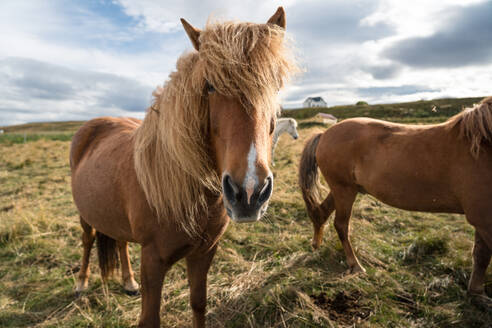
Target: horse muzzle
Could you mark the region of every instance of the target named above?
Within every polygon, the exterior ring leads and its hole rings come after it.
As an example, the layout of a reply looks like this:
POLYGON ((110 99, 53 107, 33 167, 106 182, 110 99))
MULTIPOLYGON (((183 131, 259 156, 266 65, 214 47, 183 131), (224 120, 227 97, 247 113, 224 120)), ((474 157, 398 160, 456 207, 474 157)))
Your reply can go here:
POLYGON ((259 221, 266 211, 268 206, 268 202, 271 196, 273 189, 273 177, 271 172, 261 184, 257 184, 252 191, 248 191, 245 187, 235 182, 230 175, 227 173, 223 175, 222 184, 224 205, 228 215, 235 222, 241 223, 254 222, 259 221))

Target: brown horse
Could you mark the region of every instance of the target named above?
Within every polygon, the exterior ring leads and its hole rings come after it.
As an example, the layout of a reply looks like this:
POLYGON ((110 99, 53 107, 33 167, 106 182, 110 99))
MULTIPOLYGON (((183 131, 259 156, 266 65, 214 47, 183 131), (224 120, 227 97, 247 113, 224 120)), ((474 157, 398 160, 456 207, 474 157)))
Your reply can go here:
POLYGON ((285 14, 281 6, 266 24, 240 23, 209 23, 202 32, 182 19, 183 26, 196 50, 179 58, 176 71, 171 74, 165 86, 154 91, 155 100, 143 120, 116 118, 98 118, 88 122, 74 135, 70 153, 73 198, 79 211, 83 232, 84 253, 77 288, 79 292, 87 288, 89 272, 89 256, 94 240, 98 240, 99 260, 103 278, 107 277, 117 265, 118 258, 116 250, 120 253, 124 285, 127 290, 134 291, 139 287, 133 277, 128 255, 128 242, 141 243, 141 282, 142 308, 139 327, 158 327, 160 322, 159 313, 163 279, 168 269, 181 258, 186 258, 194 327, 205 327, 206 277, 220 237, 226 228, 230 218, 238 223, 258 221, 266 210, 273 186, 273 179, 269 166, 272 137, 279 108, 276 95, 292 71, 296 68, 284 43, 285 14))
POLYGON ((364 271, 353 252, 349 239, 349 221, 354 200, 358 192, 368 193, 389 205, 406 210, 431 212, 464 213, 469 223, 475 227, 475 243, 473 251, 473 269, 468 289, 471 294, 483 294, 485 273, 491 258, 492 240, 492 96, 473 107, 466 110, 441 124, 431 125, 404 125, 366 118, 349 119, 335 125, 322 134, 315 135, 307 143, 303 151, 300 164, 299 181, 305 203, 314 228, 313 248, 318 248, 322 242, 323 228, 330 214, 336 210, 334 225, 342 244, 351 272, 364 271), (322 187, 319 181, 318 165, 330 188, 328 196, 321 203, 320 192, 322 187))

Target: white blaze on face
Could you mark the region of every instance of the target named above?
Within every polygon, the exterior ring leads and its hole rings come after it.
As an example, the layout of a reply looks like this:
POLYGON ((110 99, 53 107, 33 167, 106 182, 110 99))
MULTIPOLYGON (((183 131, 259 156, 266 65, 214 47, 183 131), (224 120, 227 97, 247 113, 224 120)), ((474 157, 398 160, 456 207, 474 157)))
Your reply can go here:
POLYGON ((254 143, 252 143, 249 151, 247 159, 248 163, 248 168, 244 179, 243 186, 246 192, 247 196, 247 203, 250 204, 251 197, 254 191, 255 186, 258 184, 258 177, 256 173, 256 169, 257 153, 254 143))

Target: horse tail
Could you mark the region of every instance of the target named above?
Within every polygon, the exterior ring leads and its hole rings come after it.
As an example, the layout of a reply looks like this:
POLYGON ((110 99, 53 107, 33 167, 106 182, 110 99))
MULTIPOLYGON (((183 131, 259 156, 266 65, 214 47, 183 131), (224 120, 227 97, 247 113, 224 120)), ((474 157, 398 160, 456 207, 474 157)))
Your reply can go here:
POLYGON ((113 274, 114 270, 118 268, 118 257, 116 240, 98 231, 96 233, 97 245, 99 264, 101 271, 101 275, 104 280, 109 276, 113 274))
POLYGON ((320 181, 318 170, 318 165, 316 161, 316 152, 319 141, 322 134, 319 133, 309 139, 305 146, 301 156, 301 159, 299 169, 299 185, 301 189, 303 198, 305 202, 308 213, 311 218, 318 217, 321 201, 321 191, 325 189, 320 181))

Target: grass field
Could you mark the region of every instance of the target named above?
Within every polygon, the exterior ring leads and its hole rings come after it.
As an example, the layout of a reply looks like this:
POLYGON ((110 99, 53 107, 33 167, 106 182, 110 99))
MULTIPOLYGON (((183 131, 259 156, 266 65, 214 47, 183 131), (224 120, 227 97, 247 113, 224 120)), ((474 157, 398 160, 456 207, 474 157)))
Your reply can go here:
POLYGON ((303 108, 291 110, 285 110, 283 115, 301 119, 305 119, 313 117, 320 112, 332 114, 339 119, 344 119, 354 117, 369 117, 388 120, 390 121, 404 123, 435 123, 444 121, 451 116, 457 114, 464 108, 469 107, 481 101, 484 97, 476 98, 459 98, 439 99, 404 103, 367 105, 349 105, 337 106, 326 108, 303 108))
MULTIPOLYGON (((385 205, 370 196, 359 196, 354 206, 351 235, 356 252, 368 273, 364 275, 348 275, 340 242, 332 225, 326 228, 324 243, 318 252, 311 249, 312 230, 297 184, 297 167, 303 144, 310 135, 324 129, 316 124, 300 124, 300 140, 294 141, 287 136, 281 137, 276 153, 274 194, 266 217, 259 223, 243 225, 231 224, 221 242, 209 275, 207 320, 210 327, 488 327, 492 324, 492 313, 475 306, 466 295, 466 287, 471 269, 471 250, 473 243, 473 230, 461 215, 433 214, 401 211, 385 205)), ((68 159, 69 140, 41 139, 24 143, 7 142, 0 144, 0 327, 129 327, 136 324, 140 310, 140 297, 125 295, 117 276, 106 286, 101 283, 95 250, 91 260, 92 273, 89 291, 77 299, 74 294, 75 277, 78 271, 82 250, 77 212, 71 198, 68 159)), ((191 311, 188 300, 189 295, 184 262, 178 262, 167 275, 164 283, 161 319, 164 327, 190 327, 191 311)), ((139 245, 131 245, 132 262, 139 282, 139 245)), ((489 267, 486 288, 488 295, 492 297, 492 271, 489 267)))
POLYGON ((0 135, 0 144, 17 144, 39 140, 70 141, 75 131, 85 122, 81 121, 69 121, 67 122, 53 122, 31 123, 11 126, 1 127, 0 128, 4 133, 0 135))

